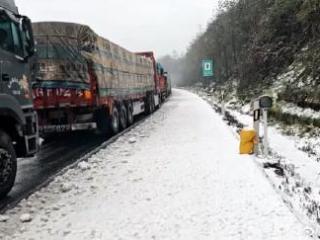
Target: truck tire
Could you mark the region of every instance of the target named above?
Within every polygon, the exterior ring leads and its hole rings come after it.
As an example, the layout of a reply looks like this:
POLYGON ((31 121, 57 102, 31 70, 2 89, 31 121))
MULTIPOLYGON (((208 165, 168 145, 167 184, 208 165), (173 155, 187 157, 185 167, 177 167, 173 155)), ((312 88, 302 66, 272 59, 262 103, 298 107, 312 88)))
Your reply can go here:
POLYGON ((124 104, 121 104, 120 109, 120 126, 122 130, 126 129, 128 125, 128 118, 127 109, 124 104))
POLYGON ((145 108, 145 113, 144 111, 145 115, 149 115, 151 110, 150 107, 150 99, 148 94, 144 101, 145 103, 144 102, 145 108))
POLYGON ((148 94, 145 101, 145 113, 148 115, 154 112, 154 107, 155 109, 154 98, 152 96, 152 94, 148 94))
POLYGON ((110 126, 110 130, 112 134, 116 134, 119 133, 120 129, 120 119, 119 112, 117 108, 118 107, 113 107, 113 108, 110 118, 109 122, 110 126))
POLYGON ((108 114, 106 109, 99 109, 95 114, 95 121, 97 125, 97 130, 99 135, 107 136, 109 133, 109 129, 108 114))
POLYGON ((154 97, 153 93, 151 96, 151 103, 152 109, 151 113, 153 113, 156 109, 154 97))
POLYGON ((14 184, 16 176, 17 168, 17 161, 16 156, 12 142, 9 136, 4 132, 0 130, 0 199, 6 196, 12 188, 14 184))
POLYGON ((160 94, 158 94, 159 104, 157 107, 157 109, 160 109, 162 104, 162 102, 160 94))
POLYGON ((129 102, 127 106, 127 116, 128 124, 129 126, 133 124, 134 122, 133 107, 133 106, 131 102, 129 102))

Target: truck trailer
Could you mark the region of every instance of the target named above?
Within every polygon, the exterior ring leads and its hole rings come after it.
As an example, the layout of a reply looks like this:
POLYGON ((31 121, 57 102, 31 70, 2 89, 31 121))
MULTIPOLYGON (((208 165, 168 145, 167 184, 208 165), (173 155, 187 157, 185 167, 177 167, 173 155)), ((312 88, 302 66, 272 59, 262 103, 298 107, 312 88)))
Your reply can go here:
POLYGON ((137 54, 141 56, 143 56, 150 59, 152 62, 154 73, 154 80, 156 84, 157 88, 157 92, 159 92, 160 100, 162 102, 164 102, 167 97, 169 97, 171 90, 171 85, 169 84, 168 73, 166 72, 165 71, 162 65, 158 62, 157 62, 153 52, 138 52, 137 54))
POLYGON ((37 60, 33 66, 35 75, 33 84, 34 102, 39 118, 39 126, 42 134, 58 132, 93 129, 102 134, 115 134, 134 122, 134 116, 144 113, 150 114, 160 105, 161 91, 159 79, 163 77, 164 71, 158 73, 156 62, 142 54, 135 54, 96 34, 90 27, 74 23, 52 22, 33 23, 34 36, 37 43, 37 60))
POLYGON ((6 196, 13 186, 15 181, 17 166, 17 157, 23 157, 32 156, 37 152, 38 146, 38 134, 37 119, 33 104, 31 85, 30 63, 34 54, 34 45, 32 29, 30 20, 26 17, 20 15, 14 1, 12 0, 0 0, 0 198, 6 196))

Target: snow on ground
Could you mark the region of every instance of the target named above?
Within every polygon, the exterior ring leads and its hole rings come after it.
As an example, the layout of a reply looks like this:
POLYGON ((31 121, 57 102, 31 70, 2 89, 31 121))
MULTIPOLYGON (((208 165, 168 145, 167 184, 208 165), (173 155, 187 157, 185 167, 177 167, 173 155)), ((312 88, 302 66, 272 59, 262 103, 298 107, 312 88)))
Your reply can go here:
MULTIPOLYGON (((320 202, 319 198, 320 188, 320 166, 318 162, 313 160, 312 156, 303 151, 300 150, 304 140, 298 137, 288 136, 283 135, 281 130, 278 125, 269 127, 269 143, 272 153, 272 155, 268 158, 264 158, 260 156, 256 160, 261 163, 272 163, 280 161, 280 163, 284 169, 284 175, 281 179, 275 173, 273 168, 264 170, 274 186, 279 189, 283 197, 297 214, 307 222, 312 225, 316 232, 319 232, 320 212, 320 202)), ((233 117, 245 127, 252 128, 253 122, 253 117, 248 114, 247 107, 241 112, 238 111, 229 106, 228 111, 233 117)), ((211 104, 216 105, 217 101, 213 96, 209 96, 203 91, 197 92, 200 96, 211 104)), ((263 129, 260 129, 261 133, 263 134, 263 129)))
POLYGON ((93 239, 97 240, 112 239, 159 239, 186 240, 205 239, 226 240, 293 239, 298 240, 307 239, 305 228, 289 210, 256 165, 251 156, 238 156, 238 142, 218 114, 213 111, 211 107, 197 96, 182 90, 175 90, 171 99, 156 113, 144 123, 133 130, 74 169, 59 177, 47 187, 20 203, 18 207, 8 211, 4 222, 0 222, 0 239, 44 239, 48 240, 65 239, 70 240, 93 239), (26 213, 32 218, 32 222, 22 223, 20 217, 26 213))
POLYGON ((297 116, 302 117, 314 119, 320 119, 320 112, 309 108, 303 108, 299 107, 292 103, 283 103, 281 105, 280 104, 281 112, 286 113, 297 116))

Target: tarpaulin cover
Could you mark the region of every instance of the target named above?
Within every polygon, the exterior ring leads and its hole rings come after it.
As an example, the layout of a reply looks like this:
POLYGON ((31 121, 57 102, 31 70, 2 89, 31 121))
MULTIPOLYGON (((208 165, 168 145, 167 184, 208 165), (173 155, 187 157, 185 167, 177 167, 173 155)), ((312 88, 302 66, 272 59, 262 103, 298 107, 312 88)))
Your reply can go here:
POLYGON ((152 60, 137 55, 126 50, 114 43, 97 35, 87 26, 71 23, 47 22, 40 23, 34 23, 34 33, 37 44, 38 54, 38 58, 36 66, 36 81, 34 86, 38 86, 51 88, 60 87, 80 87, 89 86, 90 80, 89 70, 91 70, 97 81, 99 92, 101 96, 115 96, 128 94, 145 92, 154 88, 152 60))
POLYGON ((83 84, 89 84, 90 79, 88 71, 88 66, 86 58, 80 52, 94 41, 95 35, 88 27, 76 24, 62 23, 46 23, 34 23, 33 26, 34 34, 37 45, 37 55, 36 74, 35 78, 37 84, 41 84, 42 87, 63 87, 70 86, 74 87, 87 86, 83 84))

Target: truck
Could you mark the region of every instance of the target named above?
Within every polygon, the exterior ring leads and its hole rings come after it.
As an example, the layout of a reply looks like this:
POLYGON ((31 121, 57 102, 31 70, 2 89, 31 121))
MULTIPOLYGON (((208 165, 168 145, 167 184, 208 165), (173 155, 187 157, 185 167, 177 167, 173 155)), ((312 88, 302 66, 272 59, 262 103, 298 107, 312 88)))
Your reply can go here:
POLYGON ((45 136, 52 133, 83 130, 93 130, 103 135, 114 135, 134 122, 135 116, 145 113, 150 114, 160 107, 161 92, 159 75, 163 75, 164 71, 158 72, 154 61, 147 56, 131 52, 111 41, 98 35, 88 26, 74 23, 56 22, 39 22, 33 24, 34 36, 37 43, 37 59, 33 67, 34 71, 34 81, 32 85, 34 98, 34 104, 38 114, 40 132, 45 136))
POLYGON ((0 199, 7 195, 14 185, 17 169, 17 158, 32 156, 38 151, 38 137, 37 116, 33 104, 31 85, 31 69, 32 57, 35 51, 31 22, 28 17, 20 15, 14 0, 0 0, 0 199))
POLYGON ((158 94, 159 94, 161 103, 162 102, 164 102, 167 97, 169 97, 171 90, 171 85, 169 85, 168 73, 166 72, 165 71, 162 65, 158 62, 156 60, 155 56, 153 52, 138 52, 137 54, 141 56, 143 56, 150 59, 152 62, 153 69, 154 73, 154 79, 158 94))

